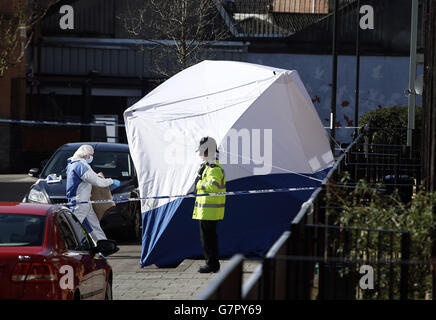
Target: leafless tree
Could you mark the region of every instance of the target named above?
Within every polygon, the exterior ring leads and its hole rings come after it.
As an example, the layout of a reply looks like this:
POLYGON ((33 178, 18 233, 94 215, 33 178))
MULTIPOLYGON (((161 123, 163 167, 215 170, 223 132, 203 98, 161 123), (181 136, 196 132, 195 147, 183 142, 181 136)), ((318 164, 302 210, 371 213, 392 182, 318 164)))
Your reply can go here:
POLYGON ((5 8, 4 5, 0 5, 0 63, 0 77, 2 77, 8 68, 12 67, 21 62, 26 49, 30 43, 34 32, 34 28, 39 21, 44 17, 49 8, 60 0, 36 0, 32 1, 26 0, 18 0, 14 8, 5 8), (8 13, 6 9, 10 9, 8 13))
POLYGON ((154 71, 161 75, 168 77, 198 62, 207 53, 214 42, 224 40, 227 35, 227 31, 224 27, 217 9, 217 0, 149 0, 145 1, 129 0, 124 14, 119 16, 123 26, 131 38, 145 40, 152 44, 141 48, 148 51, 152 57, 154 71))

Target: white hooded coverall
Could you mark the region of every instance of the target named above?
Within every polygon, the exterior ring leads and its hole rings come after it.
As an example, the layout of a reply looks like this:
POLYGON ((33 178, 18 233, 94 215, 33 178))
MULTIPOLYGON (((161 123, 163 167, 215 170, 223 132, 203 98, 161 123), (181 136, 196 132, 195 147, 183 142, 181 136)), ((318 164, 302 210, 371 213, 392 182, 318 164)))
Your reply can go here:
MULTIPOLYGON (((92 186, 107 187, 113 184, 113 180, 110 178, 101 178, 95 173, 85 159, 72 157, 68 159, 67 174, 67 187, 66 185, 68 201, 74 203, 90 200, 92 186)), ((103 239, 107 239, 105 234, 101 227, 98 219, 90 203, 78 204, 70 208, 88 232, 96 242, 103 239)))

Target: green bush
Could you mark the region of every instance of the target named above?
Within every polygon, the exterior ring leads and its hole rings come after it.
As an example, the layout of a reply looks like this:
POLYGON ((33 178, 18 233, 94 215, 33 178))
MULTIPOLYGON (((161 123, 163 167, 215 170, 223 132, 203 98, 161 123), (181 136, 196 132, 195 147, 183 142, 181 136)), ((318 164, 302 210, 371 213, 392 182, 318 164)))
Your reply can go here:
MULTIPOLYGON (((359 121, 359 125, 363 126, 367 124, 369 127, 374 129, 372 136, 373 143, 396 144, 406 144, 407 135, 408 111, 408 106, 392 106, 394 107, 383 108, 370 111, 362 116, 359 121)), ((422 107, 417 107, 415 114, 415 129, 419 129, 421 127, 422 107)), ((415 146, 419 146, 419 139, 417 139, 414 144, 415 146)))
MULTIPOLYGON (((410 231, 410 260, 424 262, 431 262, 432 235, 435 225, 433 214, 433 209, 436 204, 436 192, 432 193, 421 190, 416 193, 410 203, 406 205, 401 202, 397 192, 390 194, 385 194, 381 191, 384 187, 380 184, 371 187, 362 179, 351 193, 349 189, 331 188, 327 198, 331 206, 340 206, 344 209, 340 213, 334 212, 328 213, 335 225, 373 229, 410 231)), ((431 291, 432 285, 432 279, 429 265, 422 264, 410 264, 409 269, 409 299, 425 299, 431 291)), ((374 232, 370 234, 362 233, 355 243, 357 247, 353 249, 353 257, 356 258, 355 251, 359 254, 358 258, 386 258, 377 256, 378 251, 387 252, 389 248, 389 241, 384 242, 378 247, 378 234, 374 232)), ((374 298, 388 299, 389 265, 383 268, 379 280, 382 288, 380 296, 374 296, 375 292, 368 291, 364 293, 365 298, 374 298)), ((401 238, 397 237, 393 243, 395 259, 401 258, 400 253, 401 238)), ((397 287, 394 297, 398 298, 399 273, 397 269, 395 282, 397 287)), ((345 250, 339 246, 338 251, 345 250)), ((346 253, 350 255, 351 251, 346 253)))

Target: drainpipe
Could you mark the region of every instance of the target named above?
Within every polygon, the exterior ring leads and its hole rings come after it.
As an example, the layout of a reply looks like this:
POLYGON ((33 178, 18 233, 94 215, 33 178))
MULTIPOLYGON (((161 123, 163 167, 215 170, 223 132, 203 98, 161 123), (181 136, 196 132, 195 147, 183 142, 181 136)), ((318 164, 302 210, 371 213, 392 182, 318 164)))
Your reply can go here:
POLYGON ((357 30, 356 35, 356 70, 355 99, 355 113, 354 126, 358 128, 359 114, 359 98, 360 76, 360 0, 357 0, 356 17, 357 20, 356 25, 357 30))
POLYGON ((415 89, 416 71, 416 61, 417 39, 418 17, 418 0, 412 0, 411 30, 410 49, 409 79, 408 102, 408 114, 407 137, 407 145, 410 149, 410 153, 412 154, 412 135, 415 128, 415 117, 416 95, 415 89))
POLYGON ((335 153, 335 141, 334 143, 335 136, 336 110, 337 88, 337 59, 338 61, 337 52, 338 26, 338 0, 334 0, 334 6, 333 29, 333 34, 332 55, 333 59, 332 66, 333 64, 332 77, 332 85, 331 108, 331 117, 330 121, 331 131, 331 147, 334 155, 335 153))

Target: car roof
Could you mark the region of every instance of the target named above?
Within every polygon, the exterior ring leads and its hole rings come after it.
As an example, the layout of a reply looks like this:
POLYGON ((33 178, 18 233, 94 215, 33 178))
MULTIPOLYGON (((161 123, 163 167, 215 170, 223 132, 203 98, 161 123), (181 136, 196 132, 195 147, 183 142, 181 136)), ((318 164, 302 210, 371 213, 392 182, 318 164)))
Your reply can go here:
POLYGON ((96 152, 101 151, 120 151, 129 152, 129 148, 128 144, 120 143, 97 142, 77 142, 75 143, 68 143, 63 145, 58 149, 61 150, 76 150, 82 145, 87 144, 92 146, 96 152))
POLYGON ((45 216, 51 208, 54 208, 55 206, 51 204, 26 203, 18 202, 0 202, 0 213, 26 214, 38 215, 45 216))

